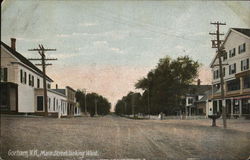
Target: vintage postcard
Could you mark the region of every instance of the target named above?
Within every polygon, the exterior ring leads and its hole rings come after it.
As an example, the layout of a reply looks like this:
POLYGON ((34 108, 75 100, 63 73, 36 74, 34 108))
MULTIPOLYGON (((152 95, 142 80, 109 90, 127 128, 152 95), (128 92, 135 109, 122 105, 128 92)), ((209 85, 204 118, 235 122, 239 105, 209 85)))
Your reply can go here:
POLYGON ((250 160, 250 5, 250 1, 166 0, 2 0, 1 5, 0 100, 0 160, 138 160, 250 160))

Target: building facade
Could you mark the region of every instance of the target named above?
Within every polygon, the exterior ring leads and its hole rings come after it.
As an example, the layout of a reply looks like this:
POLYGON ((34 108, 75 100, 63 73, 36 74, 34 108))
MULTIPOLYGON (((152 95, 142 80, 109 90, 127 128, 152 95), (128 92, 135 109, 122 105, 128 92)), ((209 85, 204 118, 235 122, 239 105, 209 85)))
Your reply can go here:
POLYGON ((249 67, 250 51, 250 29, 236 28, 231 28, 227 34, 224 41, 222 45, 225 49, 227 53, 222 57, 223 68, 224 86, 220 86, 220 75, 217 54, 210 65, 212 69, 213 76, 212 85, 212 93, 211 98, 213 103, 212 108, 213 113, 222 112, 222 103, 225 103, 227 116, 230 117, 250 116, 250 71, 249 67), (225 93, 225 102, 221 102, 221 87, 224 87, 225 93))
POLYGON ((53 90, 62 94, 66 96, 67 105, 66 110, 67 114, 66 115, 64 114, 61 116, 66 116, 70 117, 75 116, 80 116, 81 114, 81 110, 79 105, 76 101, 76 96, 75 98, 76 91, 72 88, 68 86, 67 85, 65 89, 58 89, 57 85, 56 84, 56 89, 53 89, 53 90))
POLYGON ((207 105, 211 104, 210 103, 206 98, 208 94, 211 89, 211 85, 202 85, 201 86, 200 81, 199 79, 197 85, 190 85, 188 88, 187 95, 186 93, 184 102, 185 108, 185 112, 186 116, 195 116, 199 115, 204 116, 202 115, 207 115, 207 105))
MULTIPOLYGON (((43 72, 22 55, 16 51, 15 39, 11 39, 11 47, 1 41, 1 70, 0 97, 0 106, 1 112, 12 113, 28 113, 33 114, 44 115, 45 111, 44 99, 43 90, 43 72)), ((55 91, 51 89, 51 84, 53 81, 50 77, 46 76, 46 82, 48 90, 47 92, 48 100, 48 111, 49 115, 66 116, 72 112, 72 115, 79 115, 80 113, 78 108, 75 113, 75 108, 69 111, 68 108, 69 103, 72 104, 75 100, 75 94, 69 93, 71 92, 66 90, 67 94, 63 94, 55 91)))

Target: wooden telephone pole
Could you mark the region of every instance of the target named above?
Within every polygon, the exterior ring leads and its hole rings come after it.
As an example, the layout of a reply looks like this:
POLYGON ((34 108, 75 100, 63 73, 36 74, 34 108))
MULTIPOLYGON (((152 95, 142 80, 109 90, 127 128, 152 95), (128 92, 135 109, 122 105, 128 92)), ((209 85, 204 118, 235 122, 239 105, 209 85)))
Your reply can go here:
POLYGON ((33 58, 28 59, 31 60, 41 61, 41 63, 40 64, 36 64, 34 65, 42 66, 43 78, 43 82, 44 98, 44 102, 45 112, 45 116, 48 116, 48 105, 47 92, 46 75, 46 66, 51 65, 53 64, 49 63, 46 63, 46 61, 51 60, 58 60, 56 59, 46 59, 46 57, 45 52, 48 51, 56 51, 56 49, 46 49, 42 46, 44 45, 39 44, 39 48, 31 49, 27 50, 30 51, 38 51, 39 55, 40 53, 41 59, 33 58))
POLYGON ((225 98, 224 91, 224 75, 222 67, 222 59, 221 59, 224 55, 225 54, 225 50, 223 46, 221 45, 223 41, 221 40, 220 39, 220 35, 224 35, 225 34, 221 34, 219 29, 220 25, 226 25, 226 23, 221 23, 217 21, 218 22, 211 23, 209 24, 216 25, 217 28, 216 33, 209 33, 210 35, 214 35, 216 36, 216 40, 212 40, 212 48, 217 48, 217 57, 219 61, 219 71, 220 75, 221 93, 222 109, 222 113, 223 123, 224 128, 227 128, 226 117, 226 110, 225 101, 224 96, 225 98))

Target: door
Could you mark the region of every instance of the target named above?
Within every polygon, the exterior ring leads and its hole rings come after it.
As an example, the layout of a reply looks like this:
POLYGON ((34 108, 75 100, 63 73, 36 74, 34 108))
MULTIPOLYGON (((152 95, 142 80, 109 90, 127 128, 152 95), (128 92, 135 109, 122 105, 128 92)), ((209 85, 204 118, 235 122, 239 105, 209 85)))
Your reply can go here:
POLYGON ((37 96, 37 111, 43 111, 43 96, 37 96))

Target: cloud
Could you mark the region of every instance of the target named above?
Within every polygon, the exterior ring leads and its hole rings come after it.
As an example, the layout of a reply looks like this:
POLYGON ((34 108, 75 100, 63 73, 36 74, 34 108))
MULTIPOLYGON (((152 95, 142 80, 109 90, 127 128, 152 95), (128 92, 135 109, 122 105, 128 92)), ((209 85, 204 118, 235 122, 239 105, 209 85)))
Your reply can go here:
POLYGON ((73 36, 70 34, 57 34, 56 37, 58 37, 63 38, 73 36))
POLYGON ((62 53, 58 54, 55 54, 55 56, 59 59, 63 59, 70 58, 74 57, 79 56, 81 55, 78 53, 62 53))
POLYGON ((106 41, 95 41, 94 40, 93 45, 98 46, 108 46, 108 42, 106 41))
POLYGON ((107 41, 94 41, 93 43, 94 47, 98 47, 102 49, 103 50, 105 50, 109 52, 111 51, 112 52, 121 54, 125 52, 121 49, 116 47, 112 47, 107 41))
POLYGON ((124 53, 121 49, 117 48, 110 48, 111 50, 117 53, 122 53, 120 54, 124 53))
POLYGON ((80 23, 77 25, 87 27, 93 26, 97 26, 99 24, 90 22, 86 22, 84 23, 80 23))
POLYGON ((33 42, 39 42, 45 40, 44 38, 26 38, 20 37, 16 37, 16 40, 20 41, 33 42))

